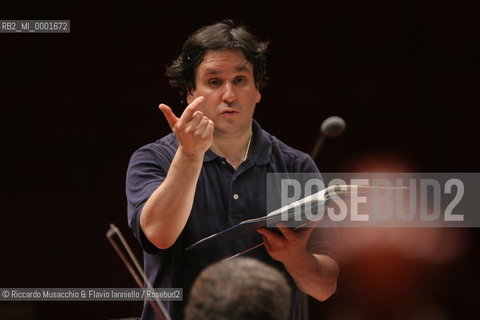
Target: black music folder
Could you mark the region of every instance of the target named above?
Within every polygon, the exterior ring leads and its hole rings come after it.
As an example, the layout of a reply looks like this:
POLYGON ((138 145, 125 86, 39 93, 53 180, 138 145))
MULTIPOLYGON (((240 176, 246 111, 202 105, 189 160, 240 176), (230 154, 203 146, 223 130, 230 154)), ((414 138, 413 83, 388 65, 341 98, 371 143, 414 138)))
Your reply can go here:
POLYGON ((205 248, 213 246, 222 242, 237 239, 255 233, 257 229, 268 226, 272 227, 279 223, 282 223, 289 227, 298 228, 306 225, 310 222, 312 222, 311 217, 305 214, 306 208, 315 209, 319 212, 324 212, 324 209, 332 199, 346 199, 352 196, 365 196, 374 189, 385 188, 359 185, 333 185, 318 192, 273 211, 262 217, 243 221, 237 225, 231 227, 202 239, 189 246, 184 250, 189 250, 205 248))

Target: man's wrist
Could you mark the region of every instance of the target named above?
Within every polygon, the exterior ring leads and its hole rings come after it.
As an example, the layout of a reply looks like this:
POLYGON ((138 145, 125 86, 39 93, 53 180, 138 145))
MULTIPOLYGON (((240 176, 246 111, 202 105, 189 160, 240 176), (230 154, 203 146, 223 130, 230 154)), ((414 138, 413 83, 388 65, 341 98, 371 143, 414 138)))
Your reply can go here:
POLYGON ((315 258, 311 253, 306 250, 305 249, 304 253, 298 253, 298 257, 292 260, 284 261, 284 265, 286 269, 293 272, 298 271, 304 270, 307 268, 313 268, 316 266, 317 262, 315 258))
POLYGON ((180 157, 189 161, 203 161, 205 151, 188 152, 181 146, 178 147, 177 153, 180 157))

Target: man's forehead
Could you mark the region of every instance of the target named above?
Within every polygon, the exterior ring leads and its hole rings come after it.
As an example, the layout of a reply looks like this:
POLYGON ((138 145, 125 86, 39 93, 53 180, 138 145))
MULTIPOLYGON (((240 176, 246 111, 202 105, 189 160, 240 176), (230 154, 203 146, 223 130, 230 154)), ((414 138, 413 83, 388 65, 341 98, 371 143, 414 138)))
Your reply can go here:
POLYGON ((225 71, 246 72, 252 70, 252 65, 245 57, 241 50, 236 49, 234 50, 223 50, 207 51, 204 56, 202 61, 197 69, 201 74, 206 75, 217 74, 221 73, 225 71))

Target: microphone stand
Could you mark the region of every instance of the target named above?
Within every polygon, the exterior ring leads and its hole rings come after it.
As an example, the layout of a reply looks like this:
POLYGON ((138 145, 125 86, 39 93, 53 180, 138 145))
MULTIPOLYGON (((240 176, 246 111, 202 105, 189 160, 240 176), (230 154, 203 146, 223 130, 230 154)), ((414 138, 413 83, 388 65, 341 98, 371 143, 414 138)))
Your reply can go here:
POLYGON ((310 155, 313 160, 315 161, 326 139, 325 135, 324 135, 321 133, 319 138, 317 140, 312 150, 310 155))

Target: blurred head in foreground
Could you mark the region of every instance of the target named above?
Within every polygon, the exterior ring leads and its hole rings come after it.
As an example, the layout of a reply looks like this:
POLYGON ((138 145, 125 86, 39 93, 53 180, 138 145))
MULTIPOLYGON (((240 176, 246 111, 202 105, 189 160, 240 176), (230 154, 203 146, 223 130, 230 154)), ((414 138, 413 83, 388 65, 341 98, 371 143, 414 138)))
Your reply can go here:
POLYGON ((257 260, 249 258, 237 258, 229 261, 215 263, 201 272, 193 285, 185 312, 185 320, 248 320, 286 320, 290 317, 291 290, 284 276, 277 270, 257 260))

